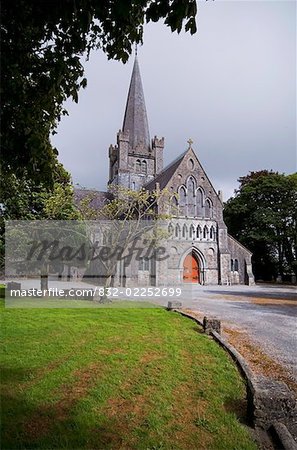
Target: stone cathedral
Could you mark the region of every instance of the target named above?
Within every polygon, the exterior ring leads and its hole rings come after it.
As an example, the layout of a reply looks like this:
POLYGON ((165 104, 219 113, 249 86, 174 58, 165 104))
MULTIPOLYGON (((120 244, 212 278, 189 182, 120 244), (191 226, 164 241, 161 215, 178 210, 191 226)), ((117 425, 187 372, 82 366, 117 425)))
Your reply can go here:
MULTIPOLYGON (((179 194, 171 196, 175 212, 168 226, 171 236, 168 240, 170 258, 164 261, 159 261, 154 264, 150 261, 143 261, 125 268, 125 286, 172 285, 186 283, 193 283, 205 285, 230 284, 254 284, 254 279, 251 264, 251 252, 230 236, 223 220, 223 205, 220 191, 216 192, 195 153, 190 138, 188 149, 166 167, 163 166, 164 138, 150 138, 146 107, 138 61, 136 56, 132 73, 122 128, 117 135, 117 143, 109 147, 109 184, 119 184, 133 190, 145 189, 149 191, 166 189, 170 192, 179 194)), ((98 207, 108 200, 108 193, 98 191, 98 207)), ((117 273, 114 280, 115 285, 122 285, 122 275, 117 273)), ((83 194, 77 192, 79 198, 83 194)))

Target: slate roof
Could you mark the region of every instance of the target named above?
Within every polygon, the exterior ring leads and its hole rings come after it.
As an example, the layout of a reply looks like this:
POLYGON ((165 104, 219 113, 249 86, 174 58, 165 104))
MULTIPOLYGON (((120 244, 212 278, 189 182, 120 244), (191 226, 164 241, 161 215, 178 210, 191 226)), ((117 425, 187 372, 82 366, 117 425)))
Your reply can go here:
POLYGON ((137 56, 135 59, 129 90, 126 107, 123 125, 123 131, 126 132, 129 130, 129 143, 131 148, 135 149, 138 144, 142 145, 146 148, 150 148, 150 140, 148 122, 147 116, 144 96, 137 56))
POLYGON ((94 189, 74 189, 74 201, 77 206, 85 197, 91 196, 89 197, 93 199, 91 200, 90 206, 95 209, 99 209, 101 208, 112 199, 112 195, 110 193, 102 191, 98 191, 94 189))
POLYGON ((178 167, 185 155, 188 151, 188 149, 184 152, 168 165, 152 180, 143 186, 143 187, 149 191, 153 191, 156 187, 156 183, 159 183, 159 186, 161 190, 165 188, 178 167))

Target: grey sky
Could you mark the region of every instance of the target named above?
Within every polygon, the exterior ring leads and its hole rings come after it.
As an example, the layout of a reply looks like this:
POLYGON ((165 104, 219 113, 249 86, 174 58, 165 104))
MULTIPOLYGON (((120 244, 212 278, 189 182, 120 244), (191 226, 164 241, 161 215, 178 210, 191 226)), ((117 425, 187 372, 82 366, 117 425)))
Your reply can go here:
MULTIPOLYGON (((287 173, 296 172, 296 1, 229 1, 199 2, 197 35, 173 34, 162 23, 150 24, 145 29, 144 44, 138 52, 151 136, 165 137, 164 159, 166 165, 186 149, 189 136, 194 140, 193 147, 216 189, 222 189, 226 200, 238 185, 236 179, 252 170, 271 169, 287 173)), ((85 63, 88 87, 81 91, 78 104, 67 102, 69 117, 64 117, 52 142, 59 150, 61 161, 71 173, 74 183, 105 190, 108 177, 108 146, 116 142, 116 133, 122 126, 125 106, 133 63, 133 56, 125 66, 121 62, 108 61, 102 51, 92 53, 89 63, 85 63)))

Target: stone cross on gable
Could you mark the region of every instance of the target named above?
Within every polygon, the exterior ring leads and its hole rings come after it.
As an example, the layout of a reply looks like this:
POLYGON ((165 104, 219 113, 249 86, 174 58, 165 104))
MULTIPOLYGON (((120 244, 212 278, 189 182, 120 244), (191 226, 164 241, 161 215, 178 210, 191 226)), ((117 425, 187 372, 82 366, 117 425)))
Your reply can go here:
POLYGON ((190 137, 189 140, 187 142, 189 145, 189 149, 193 147, 191 147, 193 142, 193 141, 190 137))

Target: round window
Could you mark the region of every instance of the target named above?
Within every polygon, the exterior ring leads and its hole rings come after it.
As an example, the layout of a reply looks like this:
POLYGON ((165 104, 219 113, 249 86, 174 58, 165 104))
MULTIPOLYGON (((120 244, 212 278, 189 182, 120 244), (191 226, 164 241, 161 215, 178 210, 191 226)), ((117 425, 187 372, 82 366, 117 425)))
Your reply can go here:
POLYGON ((191 170, 195 169, 194 168, 194 163, 193 159, 189 159, 188 162, 188 168, 191 170))

